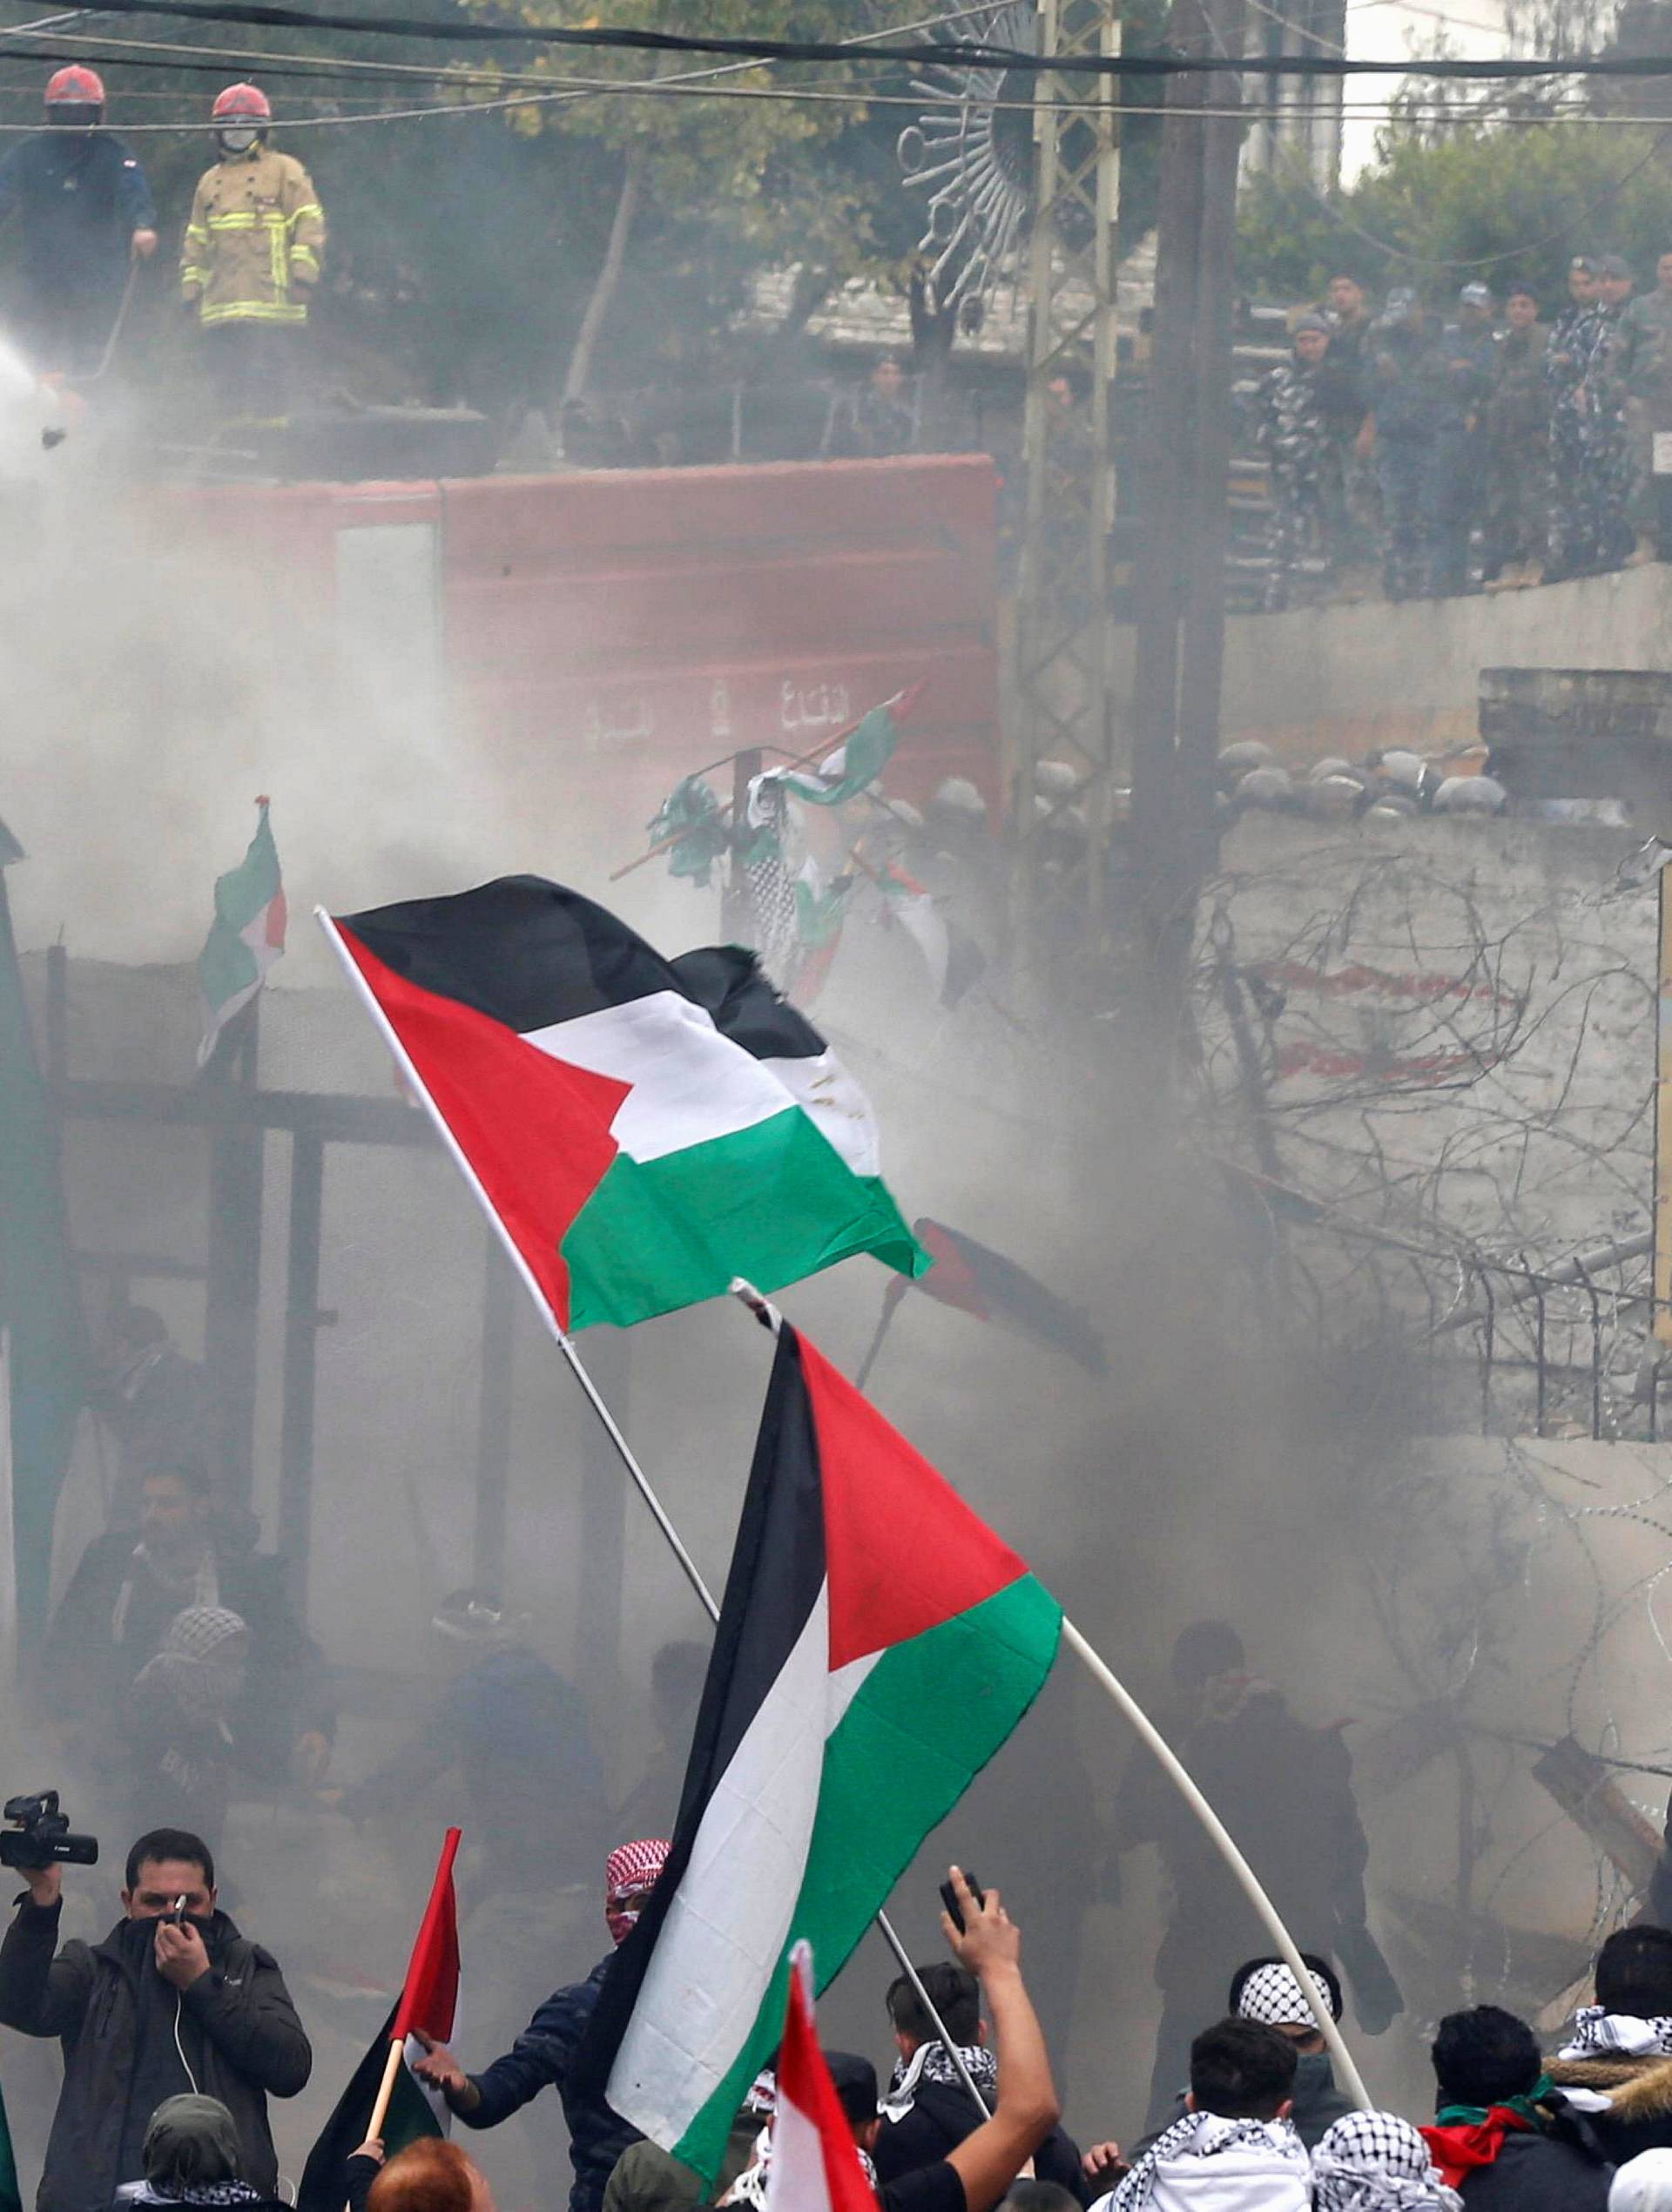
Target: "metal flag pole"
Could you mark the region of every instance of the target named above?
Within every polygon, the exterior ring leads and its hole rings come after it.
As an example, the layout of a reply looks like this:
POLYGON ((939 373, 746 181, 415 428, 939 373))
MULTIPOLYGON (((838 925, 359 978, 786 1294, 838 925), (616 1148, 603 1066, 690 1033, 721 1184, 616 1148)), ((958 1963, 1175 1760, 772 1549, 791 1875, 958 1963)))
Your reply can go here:
MULTIPOLYGON (((441 1112, 400 1036, 375 996, 328 912, 316 906, 314 915, 355 994, 383 1037, 414 1098, 422 1108, 532 1299, 543 1326, 554 1340, 711 1623, 719 1622, 719 1606, 579 1355, 572 1338, 557 1319, 529 1263, 508 1231, 474 1168, 441 1112)), ((961 2080, 987 2119, 991 2114, 888 1917, 880 1910, 875 1921, 953 2061, 961 2080)))

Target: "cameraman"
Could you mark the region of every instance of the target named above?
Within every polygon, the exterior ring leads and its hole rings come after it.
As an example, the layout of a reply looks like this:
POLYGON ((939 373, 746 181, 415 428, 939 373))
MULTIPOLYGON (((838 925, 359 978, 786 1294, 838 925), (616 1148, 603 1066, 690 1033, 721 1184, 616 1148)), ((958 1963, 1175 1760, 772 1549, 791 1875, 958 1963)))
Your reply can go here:
POLYGON ((112 2202, 121 2184, 143 2179, 145 2134, 153 2111, 167 2099, 188 2091, 219 2099, 233 2114, 244 2177, 265 2196, 276 2195, 277 2161, 267 2119, 266 2095, 295 2096, 308 2081, 312 2050, 274 1960, 217 1909, 213 1857, 199 1838, 182 1830, 158 1830, 139 1838, 128 1854, 122 1899, 126 1917, 96 1946, 72 1940, 55 1954, 61 1905, 62 1865, 22 1870, 28 1889, 0 1948, 0 2023, 30 2035, 63 2039, 64 2076, 37 2201, 37 2212, 81 2212, 112 2202), (184 1918, 171 1917, 183 1898, 184 1918))

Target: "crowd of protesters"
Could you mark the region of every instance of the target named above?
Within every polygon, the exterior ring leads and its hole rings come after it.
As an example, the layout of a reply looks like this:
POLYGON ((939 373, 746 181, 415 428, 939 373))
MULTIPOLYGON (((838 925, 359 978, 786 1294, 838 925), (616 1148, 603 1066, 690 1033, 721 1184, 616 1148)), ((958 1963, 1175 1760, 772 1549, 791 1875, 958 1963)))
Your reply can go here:
MULTIPOLYGON (((817 2202, 841 2212, 871 2202, 887 2212, 1672 2212, 1672 1851, 1648 1886, 1641 1919, 1608 1935, 1595 1959, 1588 1998, 1543 2045, 1526 2020, 1488 2003, 1446 2013, 1429 2035, 1433 2093, 1422 2112, 1362 2109, 1332 2054, 1350 2002, 1360 2035, 1385 2030, 1404 2000, 1365 1925, 1365 1844, 1340 1734, 1299 1721, 1274 1686, 1251 1673, 1234 1629, 1205 1621, 1182 1632, 1172 1656, 1170 1734, 1261 1867, 1298 1939, 1318 1945, 1292 1960, 1242 1947, 1264 1934, 1201 1829, 1142 1750, 1122 1782, 1108 1838, 1110 1865, 1143 1844, 1158 1845, 1175 1908, 1155 1969, 1165 1999, 1145 2134, 1080 2146, 1069 2137, 1022 1933, 995 1887, 981 1893, 954 1866, 942 1927, 952 1959, 925 1962, 877 1992, 876 2054, 827 2052, 833 2090, 822 2158, 853 2155, 852 2187, 829 2186, 817 2202)), ((313 2065, 310 2037, 276 1959, 222 1909, 214 1849, 194 1831, 165 1826, 141 1836, 126 1855, 119 1920, 102 1942, 58 1941, 65 1869, 58 1863, 20 1868, 24 1890, 0 1949, 0 2024, 63 2045, 64 2074, 37 2201, 38 2212, 119 2212, 119 2207, 246 2208, 277 2212, 285 2196, 267 2107, 303 2089, 313 2065)), ((509 2127, 535 2101, 561 2108, 571 2173, 538 2169, 529 2206, 573 2212, 689 2212, 711 2204, 800 2212, 806 2202, 778 2177, 778 2094, 771 2065, 744 2089, 719 2171, 705 2181, 611 2111, 586 2045, 613 1959, 665 1878, 671 1845, 653 1835, 616 1844, 590 1908, 604 1922, 577 1957, 555 1948, 542 1962, 559 1984, 505 2047, 471 2017, 469 2061, 422 2032, 407 2047, 412 2074, 469 2131, 509 2127)), ((347 2087, 301 2175, 300 2212, 496 2212, 491 2185, 463 2148, 391 2114, 390 2141, 369 2134, 370 2076, 347 2087)), ((669 1691, 685 1684, 688 1651, 670 1647, 669 1691)), ((1115 2084, 1085 2091, 1096 2107, 1115 2102, 1115 2084)))
POLYGON ((1302 577, 1353 597, 1371 590, 1377 572, 1390 600, 1515 588, 1635 566, 1672 552, 1662 541, 1654 463, 1655 437, 1672 426, 1672 250, 1659 257, 1653 287, 1639 293, 1632 267, 1617 255, 1575 255, 1568 268, 1566 301, 1544 300, 1527 285, 1512 285, 1500 301, 1484 281, 1466 283, 1444 314, 1401 286, 1375 307, 1354 275, 1332 276, 1323 300, 1291 318, 1291 356, 1264 375, 1252 398, 1254 437, 1270 468, 1268 606, 1288 605, 1302 577))

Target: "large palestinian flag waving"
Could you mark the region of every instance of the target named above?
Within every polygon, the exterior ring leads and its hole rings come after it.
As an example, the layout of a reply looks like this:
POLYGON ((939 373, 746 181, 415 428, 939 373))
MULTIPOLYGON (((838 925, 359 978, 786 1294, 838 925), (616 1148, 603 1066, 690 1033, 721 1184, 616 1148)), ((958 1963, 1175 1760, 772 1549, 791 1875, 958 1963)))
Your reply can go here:
POLYGON ((806 1340, 783 1326, 668 1865, 604 1986, 582 2063, 617 2112, 711 2179, 744 2092, 783 2033, 791 1947, 810 1940, 823 1987, 839 1971, 907 1864, 1028 1709, 1054 1662, 1062 1618, 1055 1602, 925 1460, 806 1340))
POLYGON ((457 895, 350 915, 334 924, 339 938, 563 1326, 631 1323, 722 1293, 738 1275, 771 1290, 867 1250, 907 1273, 928 1265, 880 1176, 877 1133, 867 1100, 804 1017, 779 999, 747 951, 718 947, 667 961, 608 912, 575 893, 536 878, 519 876, 457 895))

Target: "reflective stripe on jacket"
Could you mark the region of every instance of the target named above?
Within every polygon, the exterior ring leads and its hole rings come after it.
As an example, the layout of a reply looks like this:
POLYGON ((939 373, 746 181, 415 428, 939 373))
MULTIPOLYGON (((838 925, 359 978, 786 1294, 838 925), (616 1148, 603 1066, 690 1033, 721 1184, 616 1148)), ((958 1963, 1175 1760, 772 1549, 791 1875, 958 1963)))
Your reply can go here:
POLYGON ((198 185, 182 247, 181 280, 185 298, 198 300, 200 323, 212 325, 237 320, 299 324, 307 320, 307 290, 318 280, 326 233, 323 212, 307 173, 297 159, 260 145, 244 153, 226 156, 204 175, 198 185))

